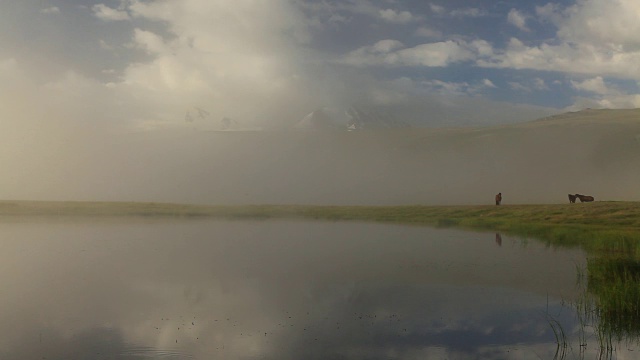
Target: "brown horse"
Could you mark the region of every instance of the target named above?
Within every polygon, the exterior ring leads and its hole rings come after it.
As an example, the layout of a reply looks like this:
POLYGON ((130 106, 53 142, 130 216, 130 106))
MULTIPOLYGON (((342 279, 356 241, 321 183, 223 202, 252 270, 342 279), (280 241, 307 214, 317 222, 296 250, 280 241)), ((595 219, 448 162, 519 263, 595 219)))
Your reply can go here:
POLYGON ((591 196, 577 194, 575 196, 582 202, 593 202, 595 197, 591 196))
POLYGON ((496 205, 500 205, 502 200, 502 197, 501 193, 498 193, 495 197, 495 201, 496 205))
POLYGON ((577 198, 577 196, 576 195, 568 194, 568 196, 570 203, 575 203, 577 198))

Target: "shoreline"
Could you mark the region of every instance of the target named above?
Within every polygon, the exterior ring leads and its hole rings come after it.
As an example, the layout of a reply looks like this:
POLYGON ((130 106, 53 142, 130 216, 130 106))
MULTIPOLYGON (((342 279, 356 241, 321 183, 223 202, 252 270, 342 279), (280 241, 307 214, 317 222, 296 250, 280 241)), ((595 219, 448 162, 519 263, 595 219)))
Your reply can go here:
POLYGON ((567 204, 496 205, 466 205, 444 206, 411 205, 389 206, 336 206, 302 205, 202 205, 146 202, 33 201, 19 201, 1 200, 0 205, 0 217, 126 217, 130 216, 141 217, 179 218, 202 217, 237 219, 246 218, 292 218, 339 221, 348 221, 352 220, 409 224, 446 227, 457 227, 478 229, 507 231, 525 227, 539 228, 570 227, 595 230, 600 229, 640 231, 640 202, 602 202, 567 204))

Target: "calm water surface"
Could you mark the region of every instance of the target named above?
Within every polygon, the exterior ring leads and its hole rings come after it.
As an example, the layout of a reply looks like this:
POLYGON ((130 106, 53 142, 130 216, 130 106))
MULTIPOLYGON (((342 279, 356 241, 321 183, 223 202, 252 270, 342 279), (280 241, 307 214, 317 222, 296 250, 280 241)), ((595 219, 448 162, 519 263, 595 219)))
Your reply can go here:
MULTIPOLYGON (((288 221, 49 221, 0 223, 0 359, 268 359, 521 359, 602 358, 595 332, 576 315, 575 305, 581 298, 580 280, 588 259, 582 250, 553 249, 540 243, 497 234, 379 224, 288 221), (559 329, 567 340, 558 341, 559 329)), ((635 344, 619 343, 606 354, 609 358, 635 359, 640 353, 635 344)))

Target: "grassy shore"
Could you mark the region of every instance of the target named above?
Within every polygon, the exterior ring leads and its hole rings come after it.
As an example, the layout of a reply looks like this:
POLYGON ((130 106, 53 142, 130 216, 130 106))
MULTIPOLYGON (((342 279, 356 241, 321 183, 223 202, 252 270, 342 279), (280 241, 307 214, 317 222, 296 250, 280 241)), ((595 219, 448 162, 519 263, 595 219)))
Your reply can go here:
POLYGON ((0 201, 0 218, 23 217, 113 217, 117 216, 174 217, 184 218, 203 217, 239 219, 244 218, 293 218, 344 221, 354 220, 361 221, 384 222, 497 231, 569 242, 587 237, 623 237, 627 239, 640 240, 640 202, 603 202, 568 204, 529 205, 437 206, 323 206, 287 205, 208 206, 160 203, 114 202, 47 202, 25 201, 0 201))

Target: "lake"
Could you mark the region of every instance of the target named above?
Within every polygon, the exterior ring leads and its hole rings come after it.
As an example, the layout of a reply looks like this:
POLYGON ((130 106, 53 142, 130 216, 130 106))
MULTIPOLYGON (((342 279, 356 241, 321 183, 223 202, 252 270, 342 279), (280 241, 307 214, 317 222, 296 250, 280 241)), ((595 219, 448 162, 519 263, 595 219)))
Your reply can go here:
POLYGON ((603 341, 603 334, 619 333, 600 323, 605 317, 590 318, 600 292, 588 275, 602 262, 580 248, 554 247, 539 241, 500 234, 413 226, 346 222, 321 222, 274 220, 171 220, 133 219, 83 220, 37 219, 0 222, 0 359, 18 360, 45 359, 535 359, 594 358, 633 359, 640 350, 632 329, 626 331, 624 339, 603 341))

